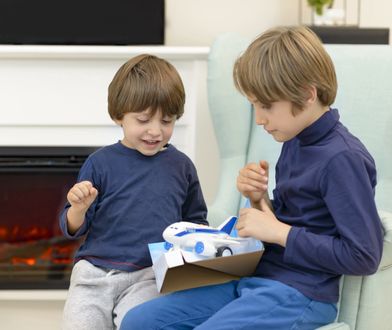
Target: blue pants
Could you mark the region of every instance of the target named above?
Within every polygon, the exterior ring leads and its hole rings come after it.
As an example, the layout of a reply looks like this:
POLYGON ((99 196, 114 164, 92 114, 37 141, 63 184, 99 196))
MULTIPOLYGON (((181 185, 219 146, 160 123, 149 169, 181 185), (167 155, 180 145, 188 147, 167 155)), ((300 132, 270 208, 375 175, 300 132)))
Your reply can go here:
POLYGON ((259 330, 314 329, 334 321, 337 311, 335 304, 323 303, 308 298, 295 289, 279 282, 255 277, 249 277, 223 284, 181 291, 149 301, 130 310, 123 319, 120 330, 176 329, 174 330, 191 329, 205 330, 242 329, 259 330))

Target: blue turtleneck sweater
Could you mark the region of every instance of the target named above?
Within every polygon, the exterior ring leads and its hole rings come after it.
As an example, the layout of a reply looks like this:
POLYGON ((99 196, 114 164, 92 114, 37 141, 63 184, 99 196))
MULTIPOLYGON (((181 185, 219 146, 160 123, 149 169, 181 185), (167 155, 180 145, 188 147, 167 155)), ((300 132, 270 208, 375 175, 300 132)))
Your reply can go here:
POLYGON ((272 244, 265 244, 266 250, 256 271, 256 275, 282 282, 295 288, 310 298, 325 302, 337 302, 339 295, 339 279, 341 274, 362 275, 374 273, 377 269, 382 254, 383 232, 380 219, 377 212, 374 197, 376 182, 376 172, 374 160, 360 141, 355 137, 340 123, 338 111, 331 109, 291 140, 284 143, 276 168, 276 187, 273 193, 273 205, 277 218, 292 227, 285 248, 272 244))
POLYGON ((60 226, 65 236, 71 239, 75 239, 85 236, 84 242, 76 253, 76 260, 85 259, 97 266, 128 271, 134 271, 151 265, 151 260, 148 249, 148 243, 163 241, 162 233, 165 228, 172 223, 184 220, 202 224, 208 224, 206 220, 207 212, 206 206, 195 167, 188 157, 171 145, 153 156, 145 156, 134 149, 127 148, 119 142, 112 145, 104 147, 89 156, 80 171, 78 181, 90 180, 99 192, 97 198, 87 211, 83 225, 74 235, 69 235, 67 227, 66 214, 70 205, 66 205, 60 217, 60 226))

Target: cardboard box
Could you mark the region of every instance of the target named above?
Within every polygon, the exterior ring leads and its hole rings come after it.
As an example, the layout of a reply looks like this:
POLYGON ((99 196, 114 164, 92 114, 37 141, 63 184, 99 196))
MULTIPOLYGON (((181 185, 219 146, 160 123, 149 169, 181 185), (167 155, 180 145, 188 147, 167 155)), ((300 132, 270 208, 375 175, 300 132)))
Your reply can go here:
POLYGON ((164 293, 202 286, 222 283, 237 279, 244 276, 252 275, 263 253, 264 249, 263 244, 259 241, 252 239, 248 239, 247 245, 241 247, 241 250, 234 250, 234 255, 230 256, 209 258, 198 256, 194 252, 181 249, 175 249, 167 252, 164 247, 164 242, 148 244, 153 263, 153 267, 159 292, 164 293))

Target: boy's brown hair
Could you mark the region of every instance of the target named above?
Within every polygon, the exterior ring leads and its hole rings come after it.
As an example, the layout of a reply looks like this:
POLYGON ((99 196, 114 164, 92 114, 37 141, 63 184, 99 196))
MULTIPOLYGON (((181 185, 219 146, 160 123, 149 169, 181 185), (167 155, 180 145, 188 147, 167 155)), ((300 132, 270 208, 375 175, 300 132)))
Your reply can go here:
POLYGON ((167 61, 153 55, 143 54, 132 58, 122 65, 118 70, 108 88, 108 109, 110 117, 114 120, 121 120, 126 113, 131 112, 141 112, 149 108, 153 116, 157 111, 161 111, 163 116, 174 116, 178 119, 182 116, 184 111, 185 95, 184 87, 181 79, 176 69, 167 61))
POLYGON ((337 86, 336 74, 332 60, 324 48, 319 38, 308 27, 300 26, 298 27, 279 27, 268 30, 253 41, 243 54, 235 62, 233 75, 236 88, 245 95, 254 97, 263 104, 267 106, 276 101, 290 101, 293 105, 293 114, 304 108, 306 101, 310 97, 309 88, 313 85, 317 90, 317 95, 320 102, 323 106, 329 106, 335 101, 337 86))

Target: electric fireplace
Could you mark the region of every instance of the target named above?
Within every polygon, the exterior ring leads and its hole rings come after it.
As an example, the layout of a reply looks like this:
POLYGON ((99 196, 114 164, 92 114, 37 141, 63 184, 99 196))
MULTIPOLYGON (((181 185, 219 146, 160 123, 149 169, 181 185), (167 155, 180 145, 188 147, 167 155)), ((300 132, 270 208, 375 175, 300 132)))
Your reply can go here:
POLYGON ((63 289, 68 288, 74 253, 81 241, 70 241, 63 237, 60 231, 58 223, 59 215, 66 201, 66 193, 76 181, 78 171, 88 155, 97 149, 96 147, 0 147, 0 289, 63 289))

